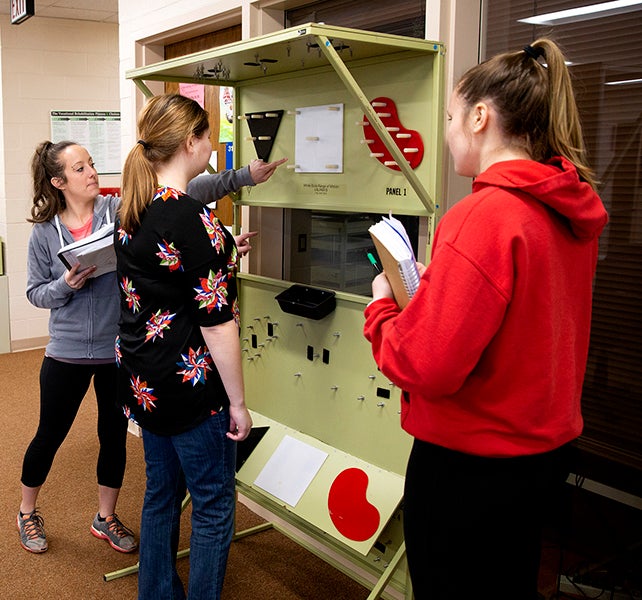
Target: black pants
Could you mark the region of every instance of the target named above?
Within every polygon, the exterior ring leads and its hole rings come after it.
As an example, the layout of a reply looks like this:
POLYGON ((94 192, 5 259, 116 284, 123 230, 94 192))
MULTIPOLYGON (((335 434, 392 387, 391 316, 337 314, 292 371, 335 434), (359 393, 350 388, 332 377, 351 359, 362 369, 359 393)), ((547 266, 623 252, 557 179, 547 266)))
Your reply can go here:
POLYGON ((97 484, 113 488, 121 488, 125 469, 126 453, 127 419, 116 403, 116 364, 71 364, 44 357, 40 373, 40 413, 38 429, 24 456, 21 481, 27 487, 38 487, 44 483, 50 471, 56 452, 68 434, 93 377, 98 409, 98 422, 99 452, 97 466, 97 484))
POLYGON ((486 458, 467 455, 415 440, 407 468, 404 501, 404 530, 410 575, 416 600, 472 600, 478 598, 492 598, 496 600, 534 600, 537 596, 537 585, 541 548, 542 527, 556 501, 568 474, 568 446, 542 455, 504 459, 486 458))

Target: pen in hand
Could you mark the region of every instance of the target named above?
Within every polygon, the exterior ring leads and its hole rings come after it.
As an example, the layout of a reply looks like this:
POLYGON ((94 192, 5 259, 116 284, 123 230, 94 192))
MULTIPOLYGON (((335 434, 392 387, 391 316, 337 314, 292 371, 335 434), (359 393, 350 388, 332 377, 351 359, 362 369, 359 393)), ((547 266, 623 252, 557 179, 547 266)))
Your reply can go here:
POLYGON ((378 264, 373 254, 369 252, 368 251, 367 256, 367 257, 372 266, 377 274, 381 273, 381 269, 378 264))

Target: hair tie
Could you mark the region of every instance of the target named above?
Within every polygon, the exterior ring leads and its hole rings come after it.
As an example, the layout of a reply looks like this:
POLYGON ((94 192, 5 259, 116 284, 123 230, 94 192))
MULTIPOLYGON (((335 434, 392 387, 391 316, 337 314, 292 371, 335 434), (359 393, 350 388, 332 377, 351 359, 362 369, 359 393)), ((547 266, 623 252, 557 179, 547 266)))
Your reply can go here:
POLYGON ((539 57, 544 57, 545 55, 544 49, 540 47, 535 48, 530 45, 528 45, 523 48, 523 50, 526 54, 538 62, 539 57))
POLYGON ((140 139, 136 142, 139 144, 146 150, 148 150, 150 149, 150 145, 143 140, 141 139, 140 139))

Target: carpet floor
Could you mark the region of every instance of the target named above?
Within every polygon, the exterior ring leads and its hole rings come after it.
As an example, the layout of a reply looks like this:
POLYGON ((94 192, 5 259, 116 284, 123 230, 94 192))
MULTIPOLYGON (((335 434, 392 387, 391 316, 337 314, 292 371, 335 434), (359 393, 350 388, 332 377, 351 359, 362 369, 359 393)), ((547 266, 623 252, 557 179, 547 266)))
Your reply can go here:
MULTIPOLYGON (((48 479, 40 493, 38 504, 44 520, 50 549, 39 556, 28 552, 20 546, 16 525, 16 517, 20 500, 20 474, 24 452, 36 430, 38 415, 39 391, 38 377, 43 354, 42 349, 0 355, 0 390, 2 466, 0 477, 0 592, 1 600, 116 600, 135 599, 137 594, 137 574, 105 581, 104 575, 136 564, 137 554, 121 554, 90 534, 90 526, 97 509, 96 459, 98 451, 95 396, 91 390, 84 400, 73 427, 58 453, 48 479)), ((224 600, 316 600, 320 599, 349 600, 367 597, 369 591, 276 530, 269 530, 236 540, 232 545, 223 594, 224 600)), ((144 462, 141 439, 129 434, 127 470, 117 509, 120 519, 138 534, 145 483, 144 462)), ((239 502, 237 508, 237 531, 263 523, 263 519, 239 502)), ((189 547, 190 507, 183 513, 180 549, 189 547)), ((189 559, 183 558, 178 561, 180 577, 186 582, 189 574, 189 559)))

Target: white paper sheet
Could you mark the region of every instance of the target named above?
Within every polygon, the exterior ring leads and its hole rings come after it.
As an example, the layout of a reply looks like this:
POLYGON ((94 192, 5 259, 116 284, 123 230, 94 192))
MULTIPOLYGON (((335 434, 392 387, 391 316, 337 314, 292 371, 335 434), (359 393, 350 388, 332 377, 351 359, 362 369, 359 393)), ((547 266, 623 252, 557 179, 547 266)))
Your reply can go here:
POLYGON ((296 505, 320 469, 327 457, 327 453, 294 438, 286 435, 265 465, 255 480, 254 484, 293 507, 296 505))
POLYGON ((339 104, 296 108, 295 153, 295 172, 324 173, 343 173, 343 104, 339 104))

